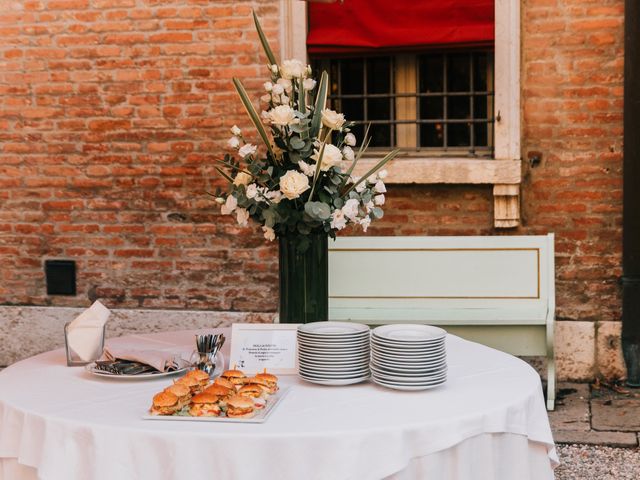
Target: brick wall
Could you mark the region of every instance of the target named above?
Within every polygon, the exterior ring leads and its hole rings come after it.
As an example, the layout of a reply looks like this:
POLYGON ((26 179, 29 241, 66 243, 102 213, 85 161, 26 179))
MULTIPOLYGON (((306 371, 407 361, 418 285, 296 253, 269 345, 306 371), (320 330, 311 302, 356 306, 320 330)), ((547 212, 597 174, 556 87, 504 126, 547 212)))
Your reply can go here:
MULTIPOLYGON (((264 79, 263 60, 249 14, 255 7, 269 36, 277 48, 279 1, 141 0, 81 0, 1 1, 0 5, 0 304, 83 306, 88 298, 101 297, 111 307, 190 308, 274 312, 277 307, 277 266, 275 245, 265 245, 257 229, 246 232, 218 214, 203 192, 215 186, 211 160, 222 152, 231 124, 247 125, 230 80, 236 74, 256 93, 264 79), (78 297, 46 297, 42 266, 44 258, 73 258, 79 263, 78 297)), ((372 227, 371 234, 538 234, 556 232, 557 310, 566 342, 558 347, 568 373, 575 356, 587 356, 573 377, 586 378, 593 373, 620 374, 610 357, 617 355, 620 297, 617 279, 621 272, 622 23, 623 0, 522 0, 522 74, 523 158, 533 151, 542 152, 542 163, 532 168, 526 165, 523 189, 523 227, 507 231, 493 231, 491 188, 483 186, 390 186, 384 219, 372 227), (569 340, 581 335, 584 340, 578 349, 569 340)))

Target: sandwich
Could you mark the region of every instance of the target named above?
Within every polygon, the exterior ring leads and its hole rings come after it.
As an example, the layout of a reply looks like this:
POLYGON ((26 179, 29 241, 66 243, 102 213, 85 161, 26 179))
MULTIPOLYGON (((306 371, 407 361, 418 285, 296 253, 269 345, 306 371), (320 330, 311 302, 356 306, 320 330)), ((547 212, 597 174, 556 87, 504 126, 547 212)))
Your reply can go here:
POLYGON ((232 369, 234 370, 228 370, 222 373, 221 377, 226 379, 235 385, 241 385, 245 382, 246 376, 243 371, 232 369))
POLYGON ((231 382, 226 378, 220 377, 219 377, 214 380, 214 384, 223 386, 233 391, 234 392, 236 388, 235 389, 235 384, 231 382))
POLYGON ((255 408, 253 400, 249 398, 237 395, 230 397, 226 400, 227 406, 227 412, 226 410, 227 417, 234 418, 249 418, 254 416, 255 412, 255 408))
POLYGON ((189 387, 183 384, 175 383, 165 389, 165 392, 170 392, 178 397, 178 402, 180 409, 185 406, 188 405, 191 398, 192 397, 191 392, 189 387))
POLYGON ((235 395, 235 390, 226 387, 222 385, 217 384, 213 384, 208 387, 203 392, 211 394, 218 396, 221 402, 225 400, 229 396, 235 395))
POLYGON ((264 381, 269 388, 270 389, 269 393, 275 393, 278 389, 278 377, 265 371, 265 372, 256 374, 255 378, 264 381))
POLYGON ((252 399, 256 408, 264 408, 266 403, 264 398, 265 392, 261 386, 257 384, 246 384, 240 388, 237 395, 252 399))
POLYGON ((188 376, 196 379, 200 384, 202 388, 206 387, 209 383, 210 378, 208 374, 202 370, 196 369, 197 370, 192 370, 188 372, 187 372, 186 376, 188 376))
POLYGON ((178 396, 170 392, 164 391, 154 395, 152 405, 149 411, 151 415, 171 415, 179 411, 182 407, 179 403, 178 396))
POLYGON ((180 378, 173 383, 177 384, 181 384, 186 386, 189 388, 192 395, 195 395, 202 392, 203 388, 200 382, 195 377, 188 375, 184 375, 186 376, 180 378))
POLYGON ((196 395, 191 399, 191 404, 189 408, 189 415, 199 417, 206 416, 220 416, 222 411, 218 403, 218 397, 210 393, 204 392, 196 395))
POLYGON ((256 377, 252 377, 248 379, 246 385, 253 385, 258 387, 262 389, 265 398, 274 392, 267 381, 261 378, 256 377))

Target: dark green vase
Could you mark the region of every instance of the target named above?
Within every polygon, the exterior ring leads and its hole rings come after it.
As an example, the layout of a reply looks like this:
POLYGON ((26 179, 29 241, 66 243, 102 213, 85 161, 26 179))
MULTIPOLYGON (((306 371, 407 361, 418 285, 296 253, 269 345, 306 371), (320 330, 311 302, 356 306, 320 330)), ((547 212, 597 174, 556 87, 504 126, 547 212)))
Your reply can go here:
POLYGON ((318 321, 326 321, 328 317, 328 242, 327 235, 323 233, 313 233, 305 236, 309 241, 307 248, 303 250, 300 246, 300 236, 296 235, 283 236, 279 238, 280 307, 279 315, 281 323, 306 323, 318 321))

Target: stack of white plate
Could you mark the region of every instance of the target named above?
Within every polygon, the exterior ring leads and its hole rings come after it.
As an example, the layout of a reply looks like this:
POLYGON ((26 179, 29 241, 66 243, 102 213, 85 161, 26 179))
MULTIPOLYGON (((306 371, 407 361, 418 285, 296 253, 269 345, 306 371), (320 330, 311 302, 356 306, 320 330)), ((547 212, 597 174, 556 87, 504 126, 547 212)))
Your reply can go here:
POLYGON ((437 387, 446 381, 447 370, 445 342, 446 330, 431 326, 396 324, 378 327, 372 330, 371 343, 371 369, 373 381, 380 385, 399 390, 420 390, 437 387))
POLYGON ((309 382, 326 385, 347 385, 356 383, 366 380, 370 375, 369 365, 370 357, 370 330, 368 326, 354 323, 327 321, 322 321, 301 325, 297 330, 298 347, 299 375, 309 382))

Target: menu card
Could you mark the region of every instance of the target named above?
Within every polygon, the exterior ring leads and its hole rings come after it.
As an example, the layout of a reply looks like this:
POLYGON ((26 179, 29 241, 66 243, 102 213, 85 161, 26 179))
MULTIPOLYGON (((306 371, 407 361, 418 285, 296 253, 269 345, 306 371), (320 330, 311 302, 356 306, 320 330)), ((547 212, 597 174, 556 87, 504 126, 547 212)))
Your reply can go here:
POLYGON ((275 374, 297 374, 297 329, 299 324, 264 324, 236 323, 232 325, 231 350, 229 368, 237 368, 249 373, 257 373, 265 370, 275 374))

